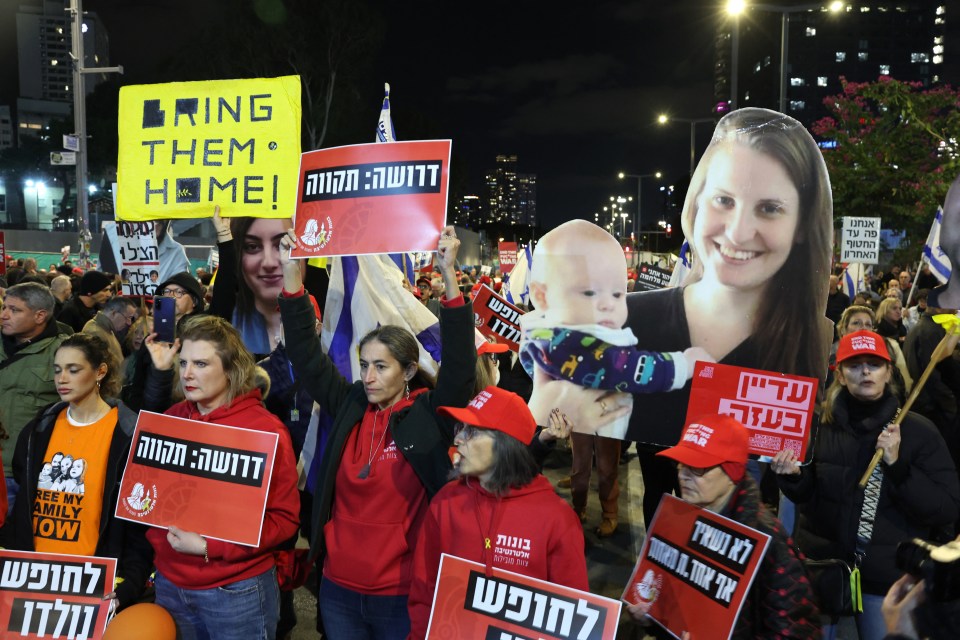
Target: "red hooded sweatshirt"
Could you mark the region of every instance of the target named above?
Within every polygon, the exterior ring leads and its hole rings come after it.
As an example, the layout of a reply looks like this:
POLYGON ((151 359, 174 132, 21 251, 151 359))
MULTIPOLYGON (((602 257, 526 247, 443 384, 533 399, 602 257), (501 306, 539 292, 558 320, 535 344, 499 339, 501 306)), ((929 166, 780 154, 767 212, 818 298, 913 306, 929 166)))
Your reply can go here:
POLYGON ((425 638, 442 553, 448 554, 580 590, 589 591, 586 567, 582 526, 571 507, 555 493, 551 483, 539 474, 530 484, 518 489, 512 489, 504 496, 498 497, 484 490, 475 478, 461 478, 446 485, 433 499, 423 523, 414 555, 414 572, 408 603, 411 622, 411 639, 425 638), (485 538, 490 540, 490 549, 485 548, 485 538))
POLYGON ((299 494, 297 489, 298 477, 290 436, 282 422, 262 406, 260 390, 255 389, 233 400, 231 404, 220 407, 205 415, 200 414, 193 402, 183 401, 166 410, 165 414, 199 421, 275 433, 279 436, 262 528, 260 546, 256 548, 207 538, 208 562, 202 557, 176 552, 168 543, 166 529, 150 528, 146 535, 155 551, 155 567, 177 587, 189 589, 209 589, 260 575, 274 566, 273 550, 277 545, 291 538, 299 527, 299 494))

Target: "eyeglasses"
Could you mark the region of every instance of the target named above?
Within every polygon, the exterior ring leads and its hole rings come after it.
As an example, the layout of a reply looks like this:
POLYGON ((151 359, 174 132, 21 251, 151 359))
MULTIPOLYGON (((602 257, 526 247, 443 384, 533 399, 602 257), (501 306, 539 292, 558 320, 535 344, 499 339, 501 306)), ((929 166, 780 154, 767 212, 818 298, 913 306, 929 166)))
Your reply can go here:
POLYGON ((478 435, 482 434, 485 430, 474 426, 463 423, 459 423, 454 430, 454 440, 460 439, 463 443, 471 440, 478 435))
POLYGON ((871 330, 874 328, 873 322, 870 320, 852 320, 847 324, 848 328, 852 328, 858 330, 868 329, 871 330))
POLYGON ((676 465, 678 473, 684 469, 692 475, 696 477, 702 477, 717 466, 714 466, 703 468, 694 467, 682 464, 681 462, 676 465))
POLYGON ((187 290, 181 289, 175 289, 165 288, 160 294, 161 296, 166 297, 173 297, 179 299, 188 294, 187 290))

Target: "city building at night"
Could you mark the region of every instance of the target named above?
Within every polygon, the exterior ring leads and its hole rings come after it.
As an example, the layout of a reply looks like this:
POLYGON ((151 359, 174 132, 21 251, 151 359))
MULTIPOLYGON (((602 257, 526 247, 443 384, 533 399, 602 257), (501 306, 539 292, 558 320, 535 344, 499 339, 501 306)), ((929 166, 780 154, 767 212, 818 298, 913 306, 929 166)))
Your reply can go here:
POLYGON ((784 111, 807 125, 827 115, 822 99, 842 92, 840 77, 857 82, 875 81, 884 75, 901 81, 920 82, 924 87, 956 82, 956 61, 951 60, 948 51, 956 49, 955 27, 943 0, 880 1, 837 4, 831 9, 831 3, 825 1, 822 8, 799 10, 794 2, 774 2, 751 8, 750 2, 739 16, 720 15, 715 39, 714 106, 720 112, 727 110, 735 86, 737 107, 755 106, 778 109, 780 101, 780 70, 783 17, 787 18, 785 93, 783 97, 784 111))
POLYGON ((497 223, 515 225, 535 226, 537 221, 536 214, 536 174, 518 173, 518 161, 516 155, 497 155, 496 160, 496 168, 486 174, 487 205, 483 221, 487 223, 497 223))

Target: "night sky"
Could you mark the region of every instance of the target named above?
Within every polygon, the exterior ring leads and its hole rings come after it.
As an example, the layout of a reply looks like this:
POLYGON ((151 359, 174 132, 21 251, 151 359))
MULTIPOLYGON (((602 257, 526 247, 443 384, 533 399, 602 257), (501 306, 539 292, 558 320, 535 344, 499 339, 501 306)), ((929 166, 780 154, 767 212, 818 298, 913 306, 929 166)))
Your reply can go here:
MULTIPOLYGON (((575 217, 592 218, 612 194, 636 195, 636 180, 618 181, 616 172, 651 173, 660 169, 670 181, 681 179, 688 171, 689 125, 681 122, 665 127, 656 124, 656 114, 665 111, 679 117, 709 117, 712 95, 713 33, 721 3, 704 3, 693 0, 573 3, 530 1, 441 2, 437 0, 374 1, 384 17, 388 33, 368 83, 359 89, 369 98, 370 138, 351 142, 372 142, 384 83, 391 83, 394 121, 399 140, 405 139, 404 114, 429 122, 437 137, 452 137, 454 152, 467 167, 471 189, 480 194, 484 172, 493 166, 496 154, 518 154, 520 171, 538 175, 538 212, 545 228, 575 217)), ((111 35, 111 64, 125 66, 125 82, 146 83, 157 81, 158 69, 183 43, 215 28, 217 18, 202 0, 85 0, 84 9, 97 12, 111 35)), ((31 0, 0 0, 0 103, 14 103, 16 96, 15 8, 31 0)), ((656 215, 653 181, 644 180, 644 221, 656 215)), ((710 125, 700 125, 697 145, 701 151, 709 136, 710 125)))

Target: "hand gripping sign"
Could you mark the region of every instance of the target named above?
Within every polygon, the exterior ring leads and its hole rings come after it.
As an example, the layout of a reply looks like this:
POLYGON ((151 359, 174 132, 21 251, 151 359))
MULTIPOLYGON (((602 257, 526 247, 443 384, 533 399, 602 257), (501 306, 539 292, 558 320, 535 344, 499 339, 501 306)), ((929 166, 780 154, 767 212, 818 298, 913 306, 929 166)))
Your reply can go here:
POLYGON ((295 258, 327 256, 426 251, 435 251, 440 229, 445 225, 451 144, 449 140, 354 145, 309 152, 302 155, 295 227, 298 242, 292 253, 295 258))
POLYGON ((298 75, 275 78, 189 82, 121 87, 119 110, 119 143, 117 219, 139 221, 172 218, 210 217, 215 205, 221 205, 224 215, 284 218, 292 216, 296 199, 296 179, 300 153, 300 81, 298 75))
POLYGON ((278 439, 278 434, 202 422, 142 411, 138 420, 122 481, 115 515, 120 518, 162 528, 174 525, 203 536, 255 547, 259 544, 278 439))
POLYGON ((665 494, 652 521, 642 552, 622 597, 628 604, 651 603, 649 615, 653 620, 679 638, 684 630, 690 632, 692 638, 729 638, 741 608, 770 540, 768 535, 669 495, 665 494))
POLYGON ((509 638, 514 639, 537 638, 545 640, 605 640, 615 638, 620 614, 620 603, 611 599, 493 567, 489 574, 483 565, 443 553, 427 635, 427 639, 466 638, 509 638))
POLYGON ((116 559, 106 558, 0 550, 0 638, 63 638, 67 640, 96 640, 102 637, 107 623, 110 601, 102 598, 114 590, 116 559))

